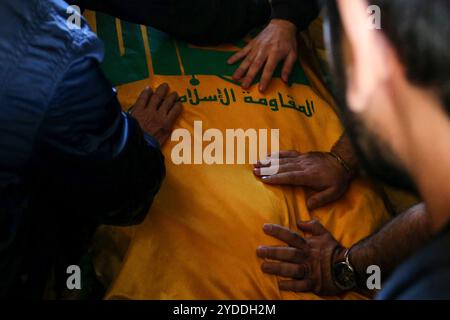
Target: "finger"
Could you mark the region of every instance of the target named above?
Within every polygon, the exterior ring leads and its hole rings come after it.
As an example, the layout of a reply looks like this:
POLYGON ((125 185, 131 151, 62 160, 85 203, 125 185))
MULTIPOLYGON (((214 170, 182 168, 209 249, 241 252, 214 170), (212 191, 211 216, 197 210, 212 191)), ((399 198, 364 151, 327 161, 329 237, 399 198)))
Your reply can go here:
POLYGON ((262 247, 257 248, 257 256, 263 259, 277 260, 279 261, 291 263, 303 263, 306 257, 304 252, 296 248, 290 247, 262 247))
POLYGON ((182 111, 182 106, 180 102, 178 102, 169 110, 168 117, 168 121, 169 121, 171 128, 180 115, 182 111))
POLYGON ((294 163, 299 163, 294 159, 296 158, 284 158, 276 159, 278 158, 271 159, 269 158, 263 161, 259 161, 255 164, 254 165, 255 168, 263 168, 272 166, 276 165, 280 166, 282 165, 294 163))
POLYGON ((255 59, 253 61, 248 71, 246 76, 242 82, 242 87, 245 89, 249 88, 252 84, 254 79, 263 67, 266 60, 267 56, 264 52, 259 52, 255 59))
POLYGON ((268 159, 273 159, 273 158, 277 159, 286 158, 294 158, 300 156, 301 154, 300 152, 292 150, 288 151, 282 151, 273 153, 268 156, 268 159))
POLYGON ((134 106, 133 107, 133 111, 140 110, 144 109, 147 105, 151 97, 153 92, 151 88, 150 87, 146 87, 140 94, 134 106))
POLYGON ((259 89, 263 93, 267 88, 272 78, 274 72, 279 62, 279 59, 275 58, 274 56, 270 56, 264 68, 264 70, 261 79, 259 89))
POLYGON ((232 76, 233 80, 237 81, 241 80, 249 68, 255 57, 255 53, 254 52, 250 52, 245 58, 243 62, 241 63, 239 67, 232 76))
POLYGON ((261 267, 263 272, 269 274, 288 278, 299 279, 303 279, 306 274, 306 267, 304 264, 284 263, 264 262, 261 267))
POLYGON ((310 211, 311 211, 324 206, 338 199, 340 195, 340 194, 336 192, 336 190, 335 189, 330 187, 320 192, 316 192, 307 197, 307 206, 310 211))
POLYGON ((297 172, 292 171, 290 172, 286 172, 273 175, 269 176, 262 176, 262 181, 267 184, 280 185, 297 185, 297 177, 298 177, 302 176, 297 172))
POLYGON ((304 232, 309 233, 315 236, 321 235, 325 233, 328 233, 328 230, 317 220, 311 220, 313 221, 308 221, 304 222, 300 221, 297 224, 300 230, 304 232))
POLYGON ((289 77, 292 72, 294 66, 297 60, 297 54, 294 52, 289 54, 284 63, 282 70, 282 80, 287 83, 289 81, 289 77))
POLYGON ((308 186, 313 184, 314 177, 304 171, 291 171, 285 172, 269 176, 263 176, 262 179, 263 183, 278 185, 285 185, 308 186))
POLYGON ((290 158, 294 158, 298 157, 302 154, 301 153, 294 151, 280 151, 282 152, 275 153, 267 156, 267 158, 263 160, 258 161, 254 166, 257 167, 265 167, 270 166, 271 161, 273 160, 277 160, 286 159, 290 160, 290 158))
POLYGON ((178 94, 175 92, 171 93, 164 99, 164 100, 161 105, 159 110, 164 114, 168 114, 168 113, 175 104, 178 99, 178 94))
POLYGON ((262 167, 268 167, 270 166, 272 161, 281 161, 281 159, 286 159, 291 160, 291 158, 295 158, 300 156, 302 154, 301 153, 294 151, 280 151, 282 152, 275 153, 267 156, 267 158, 259 161, 253 166, 257 168, 262 167))
POLYGON ((306 279, 307 280, 280 280, 279 283, 279 289, 283 291, 300 292, 311 292, 313 288, 312 289, 312 284, 310 280, 306 279))
MULTIPOLYGON (((303 168, 301 164, 300 163, 286 162, 289 160, 283 159, 285 160, 271 162, 269 166, 266 167, 274 167, 278 168, 277 173, 278 174, 290 172, 302 172, 303 168)), ((254 168, 253 171, 255 175, 259 177, 263 177, 266 176, 264 172, 263 171, 265 167, 262 167, 258 168, 254 168)))
POLYGON ((248 45, 239 51, 231 57, 228 59, 227 63, 230 64, 234 64, 238 61, 244 58, 244 57, 248 55, 248 54, 251 50, 252 46, 250 45, 248 45))
POLYGON ((304 248, 305 240, 297 233, 292 231, 288 228, 273 224, 264 224, 263 229, 264 233, 281 241, 287 244, 292 247, 300 249, 304 248))
POLYGON ((148 105, 149 108, 158 109, 159 109, 160 106, 162 102, 165 98, 169 90, 169 87, 167 83, 163 83, 158 87, 152 96, 148 105))

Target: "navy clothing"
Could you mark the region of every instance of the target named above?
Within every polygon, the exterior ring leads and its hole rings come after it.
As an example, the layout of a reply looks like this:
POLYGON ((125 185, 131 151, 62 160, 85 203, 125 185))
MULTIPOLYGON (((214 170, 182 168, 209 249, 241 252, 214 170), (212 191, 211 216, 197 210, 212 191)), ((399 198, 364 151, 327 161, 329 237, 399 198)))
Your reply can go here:
POLYGON ((271 5, 269 0, 196 0, 192 1, 178 0, 71 0, 71 2, 88 9, 104 12, 130 22, 148 25, 163 31, 182 40, 199 45, 212 45, 239 40, 251 30, 267 23, 270 18, 284 19, 296 24, 301 31, 307 28, 312 21, 318 16, 320 9, 317 0, 272 0, 271 5))
POLYGON ((378 297, 381 300, 426 300, 430 299, 437 300, 450 300, 450 224, 445 230, 430 243, 427 247, 400 266, 394 273, 384 286, 378 297))
POLYGON ((318 0, 272 0, 272 12, 271 19, 280 19, 287 20, 295 24, 300 31, 307 29, 312 21, 318 17, 320 10, 320 5, 318 0))
POLYGON ((165 174, 164 161, 157 142, 151 137, 143 134, 135 119, 122 112, 113 89, 99 68, 103 55, 102 44, 83 19, 81 28, 70 29, 68 23, 67 3, 61 0, 1 0, 0 5, 0 297, 10 296, 37 297, 42 293, 48 271, 57 257, 63 256, 65 251, 78 248, 81 233, 100 224, 128 225, 138 223, 144 218, 165 174))

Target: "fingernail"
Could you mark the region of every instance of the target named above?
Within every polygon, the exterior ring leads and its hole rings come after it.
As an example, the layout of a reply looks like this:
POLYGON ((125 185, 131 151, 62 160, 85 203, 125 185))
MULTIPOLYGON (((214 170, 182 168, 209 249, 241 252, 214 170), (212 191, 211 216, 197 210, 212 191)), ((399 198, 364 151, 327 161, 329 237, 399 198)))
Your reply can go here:
POLYGON ((265 254, 266 248, 262 246, 261 246, 257 248, 257 255, 260 256, 264 256, 265 254))
POLYGON ((268 180, 269 178, 269 176, 264 176, 260 178, 263 180, 268 180))
POLYGON ((265 90, 265 86, 261 85, 260 84, 259 90, 262 92, 266 91, 265 90))
POLYGON ((273 227, 269 224, 264 224, 263 226, 263 230, 267 232, 270 232, 272 228, 273 227))

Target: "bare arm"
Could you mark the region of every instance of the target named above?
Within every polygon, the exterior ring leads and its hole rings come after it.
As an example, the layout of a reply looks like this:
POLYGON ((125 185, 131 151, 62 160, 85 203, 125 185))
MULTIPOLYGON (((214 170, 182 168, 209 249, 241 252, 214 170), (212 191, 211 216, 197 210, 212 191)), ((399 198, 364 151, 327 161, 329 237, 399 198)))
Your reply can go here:
MULTIPOLYGON (((332 275, 332 268, 333 262, 342 261, 346 248, 341 247, 329 232, 317 220, 308 222, 300 222, 298 226, 300 230, 311 235, 305 238, 295 231, 276 225, 264 225, 265 233, 286 243, 288 247, 270 247, 262 246, 257 249, 257 255, 265 260, 262 266, 262 272, 290 279, 279 281, 280 290, 300 292, 313 292, 324 295, 335 295, 343 292, 335 284, 332 275)), ((425 204, 420 204, 408 210, 395 218, 377 232, 352 247, 350 254, 350 260, 359 276, 359 287, 364 293, 368 293, 365 278, 367 266, 378 265, 385 276, 392 272, 394 268, 425 244, 431 235, 425 204)))
POLYGON ((359 166, 358 160, 356 155, 353 149, 352 144, 348 135, 344 132, 342 135, 333 147, 332 146, 331 152, 336 153, 339 157, 343 158, 342 159, 349 168, 349 169, 355 173, 358 170, 359 166))
POLYGON ((359 276, 366 275, 366 270, 369 265, 377 265, 381 268, 382 274, 385 277, 391 273, 398 265, 425 244, 431 236, 431 230, 429 227, 429 218, 425 204, 420 204, 411 208, 392 220, 377 232, 353 246, 350 253, 350 260, 359 276))

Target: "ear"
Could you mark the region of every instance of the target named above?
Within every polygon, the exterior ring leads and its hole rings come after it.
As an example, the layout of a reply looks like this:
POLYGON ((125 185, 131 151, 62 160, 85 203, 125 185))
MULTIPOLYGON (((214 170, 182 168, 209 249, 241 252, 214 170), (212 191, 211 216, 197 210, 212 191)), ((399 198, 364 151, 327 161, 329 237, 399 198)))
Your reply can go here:
POLYGON ((370 27, 369 18, 368 4, 366 0, 338 0, 338 5, 341 16, 344 31, 348 41, 347 54, 352 58, 347 65, 346 75, 347 77, 347 100, 350 108, 354 113, 363 112, 370 105, 369 101, 379 85, 381 85, 388 78, 390 69, 387 64, 387 54, 388 46, 387 41, 379 30, 370 27))

